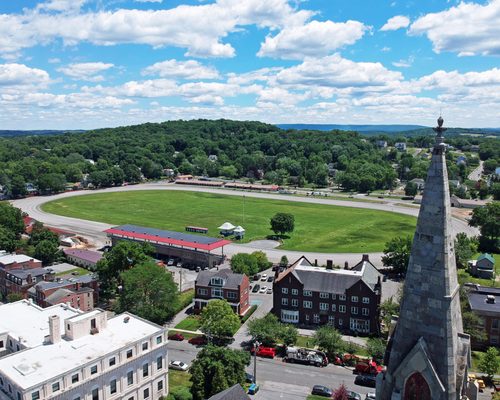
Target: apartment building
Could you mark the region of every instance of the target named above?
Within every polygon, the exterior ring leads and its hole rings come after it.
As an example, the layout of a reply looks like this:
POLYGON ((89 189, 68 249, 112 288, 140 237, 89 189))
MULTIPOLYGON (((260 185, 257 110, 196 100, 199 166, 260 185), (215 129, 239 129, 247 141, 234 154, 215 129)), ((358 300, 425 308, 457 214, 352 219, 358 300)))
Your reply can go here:
POLYGON ((158 400, 168 393, 167 333, 164 328, 130 314, 126 313, 108 319, 105 311, 97 309, 86 313, 65 305, 42 308, 27 300, 21 301, 0 306, 0 400, 105 400, 109 399, 138 400, 158 400))
POLYGON ((22 254, 11 254, 0 250, 0 295, 5 297, 12 293, 18 293, 22 295, 25 295, 27 289, 41 279, 42 275, 49 274, 48 271, 43 272, 41 261, 22 254), (30 275, 30 270, 32 271, 30 275))

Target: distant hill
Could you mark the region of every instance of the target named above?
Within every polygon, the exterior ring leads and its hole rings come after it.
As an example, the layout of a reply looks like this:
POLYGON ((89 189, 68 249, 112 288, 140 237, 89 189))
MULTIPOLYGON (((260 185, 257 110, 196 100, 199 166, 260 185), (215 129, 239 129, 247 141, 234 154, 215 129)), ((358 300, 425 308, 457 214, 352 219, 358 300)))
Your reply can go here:
POLYGON ((69 133, 78 133, 85 132, 82 130, 0 130, 0 137, 29 136, 47 135, 51 135, 69 133))
POLYGON ((325 124, 278 124, 277 126, 282 129, 309 130, 313 130, 326 131, 335 130, 356 131, 361 133, 368 132, 397 132, 397 133, 427 128, 425 126, 417 125, 347 125, 325 124))

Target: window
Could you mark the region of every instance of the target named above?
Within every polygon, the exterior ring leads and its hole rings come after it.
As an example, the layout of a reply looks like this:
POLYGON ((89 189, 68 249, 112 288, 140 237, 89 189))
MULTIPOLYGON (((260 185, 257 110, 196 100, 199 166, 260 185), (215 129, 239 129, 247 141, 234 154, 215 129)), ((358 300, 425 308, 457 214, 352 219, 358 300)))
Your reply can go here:
POLYGON ((335 300, 336 298, 336 294, 332 294, 332 300, 335 300))
POLYGON ((308 309, 312 308, 312 301, 303 301, 303 307, 306 308, 310 308, 308 309))
POLYGON ((292 289, 291 291, 292 295, 298 295, 298 289, 292 289))
POLYGON ((339 305, 339 312, 344 313, 346 312, 346 306, 344 305, 339 305))
POLYGON ((115 365, 116 364, 116 360, 115 357, 111 357, 109 360, 109 365, 110 367, 115 365))
POLYGON ((363 304, 369 304, 370 302, 370 298, 368 297, 363 297, 362 300, 363 304))
POLYGON ((227 298, 231 299, 235 299, 237 298, 237 294, 233 292, 228 292, 227 294, 227 298))
POLYGON ((95 365, 91 367, 90 370, 91 375, 96 374, 98 370, 97 365, 95 365))
POLYGON ((223 289, 219 288, 212 288, 211 292, 211 296, 214 297, 224 298, 223 297, 223 289))
POLYGON ((216 286, 223 286, 224 284, 224 280, 220 277, 215 277, 211 278, 210 284, 216 286))
POLYGON ((110 381, 110 394, 115 394, 117 391, 117 383, 116 379, 114 379, 110 381))
POLYGON ((201 295, 206 295, 208 294, 208 290, 204 288, 198 288, 198 294, 201 295))
POLYGON ((96 388, 92 390, 92 400, 99 400, 99 390, 100 389, 96 388))
POLYGON ((305 320, 308 321, 309 321, 310 317, 309 318, 309 314, 306 314, 305 316, 305 320))
POLYGON ((362 315, 364 316, 368 316, 369 314, 369 309, 367 308, 362 308, 362 315))
POLYGON ((157 386, 157 390, 159 391, 163 390, 163 380, 159 380, 161 381, 158 381, 157 386))
POLYGON ((282 289, 282 294, 288 294, 288 288, 284 287, 282 289))
POLYGON ((292 299, 292 306, 294 307, 298 307, 298 299, 292 299))
POLYGON ((281 303, 281 304, 286 306, 287 304, 288 306, 288 298, 282 298, 281 303))
POLYGON ((32 392, 31 399, 34 400, 39 400, 40 398, 40 396, 39 391, 34 391, 36 392, 32 392))
POLYGON ((324 292, 320 292, 320 298, 327 299, 329 298, 329 293, 324 292))
POLYGON ((344 301, 346 300, 346 295, 344 294, 340 294, 339 296, 339 300, 344 301))
POLYGON ((351 307, 351 312, 353 315, 357 315, 358 313, 358 307, 351 307))
POLYGON ((335 324, 335 317, 331 315, 329 315, 328 318, 328 324, 332 326, 336 325, 335 324))
POLYGON ((52 384, 52 392, 55 392, 60 390, 60 383, 58 382, 56 382, 52 384))
POLYGON ((133 384, 134 379, 133 378, 133 371, 129 371, 128 373, 127 371, 127 383, 129 386, 133 384))
POLYGON ((73 375, 72 374, 71 381, 73 383, 77 383, 79 381, 79 377, 78 373, 73 375))
POLYGON ((491 324, 491 330, 498 330, 499 328, 499 320, 497 319, 492 319, 491 324))
POLYGON ((158 336, 156 339, 156 343, 159 344, 163 343, 162 342, 162 336, 158 336))
POLYGON ((132 358, 133 354, 133 350, 132 349, 128 349, 126 355, 127 359, 132 358))
POLYGON ((340 318, 338 320, 338 325, 341 326, 343 325, 343 320, 344 319, 340 318))
POLYGON ((328 303, 320 303, 320 310, 324 311, 328 311, 329 307, 328 303))
POLYGON ((0 348, 3 348, 4 347, 4 343, 3 340, 0 340, 0 348))
POLYGON ((358 302, 358 296, 351 296, 351 302, 358 302))
POLYGON ((149 374, 149 366, 147 362, 146 364, 144 364, 142 369, 143 371, 143 377, 147 377, 149 374))
POLYGON ((17 394, 17 400, 21 400, 21 395, 18 391, 17 394))
POLYGON ((156 362, 157 366, 157 370, 159 370, 163 368, 163 360, 162 356, 158 356, 156 362))
POLYGON ((149 388, 145 388, 147 389, 144 389, 143 394, 143 398, 145 399, 149 398, 149 388))
POLYGON ((142 345, 142 350, 144 351, 148 349, 148 342, 144 342, 142 345))
POLYGON ((312 291, 308 290, 304 290, 303 292, 303 296, 310 297, 312 296, 312 291))
POLYGON ((331 306, 332 310, 332 312, 336 312, 336 304, 332 304, 331 306))
POLYGON ((313 317, 313 322, 316 324, 318 324, 320 320, 319 317, 319 315, 318 314, 314 314, 313 317))

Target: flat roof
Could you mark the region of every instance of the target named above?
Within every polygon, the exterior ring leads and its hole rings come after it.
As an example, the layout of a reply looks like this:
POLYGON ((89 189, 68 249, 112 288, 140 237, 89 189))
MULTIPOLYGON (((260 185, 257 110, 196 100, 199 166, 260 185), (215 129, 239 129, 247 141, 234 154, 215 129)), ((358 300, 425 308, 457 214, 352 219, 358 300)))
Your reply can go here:
POLYGON ((230 241, 226 240, 174 231, 170 231, 132 225, 122 225, 106 230, 105 232, 110 235, 146 241, 157 242, 163 244, 186 247, 210 251, 231 243, 230 241))
POLYGON ((127 313, 124 313, 108 320, 106 328, 100 330, 99 334, 87 335, 75 340, 65 340, 64 335, 59 343, 42 345, 28 350, 17 352, 0 359, 0 370, 4 376, 8 378, 24 389, 35 388, 45 382, 50 381, 59 376, 81 368, 106 355, 113 353, 153 334, 162 332, 164 328, 127 313), (129 317, 125 324, 125 316, 129 317))
POLYGON ((70 248, 72 249, 64 249, 63 252, 67 255, 73 256, 93 263, 97 263, 103 256, 101 253, 94 251, 83 249, 76 249, 70 248))
POLYGON ((35 262, 42 262, 32 257, 30 257, 26 255, 22 254, 7 254, 5 255, 0 255, 0 264, 7 265, 9 265, 15 263, 20 263, 27 262, 31 260, 35 262))

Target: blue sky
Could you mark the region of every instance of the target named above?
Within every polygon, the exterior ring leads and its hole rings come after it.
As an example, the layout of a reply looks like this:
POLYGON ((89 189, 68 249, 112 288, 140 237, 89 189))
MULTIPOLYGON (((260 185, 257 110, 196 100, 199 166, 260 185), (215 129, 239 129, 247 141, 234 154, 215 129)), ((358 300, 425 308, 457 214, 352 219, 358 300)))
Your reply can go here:
POLYGON ((469 2, 429 0, 400 1, 370 0, 36 0, 0 1, 0 129, 84 129, 177 119, 224 118, 281 123, 414 124, 433 125, 440 109, 448 125, 466 127, 500 127, 500 0, 469 2))

